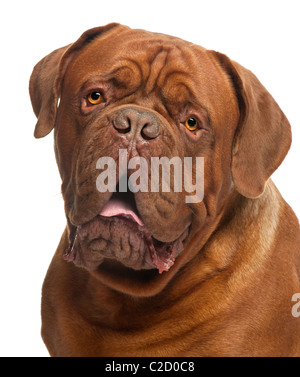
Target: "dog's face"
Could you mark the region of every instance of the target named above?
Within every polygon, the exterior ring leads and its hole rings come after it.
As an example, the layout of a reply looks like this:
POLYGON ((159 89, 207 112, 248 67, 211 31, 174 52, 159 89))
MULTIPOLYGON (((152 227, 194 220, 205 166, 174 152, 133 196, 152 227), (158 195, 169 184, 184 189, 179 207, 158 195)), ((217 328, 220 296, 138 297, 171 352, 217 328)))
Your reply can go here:
MULTIPOLYGON (((199 48, 189 47, 185 42, 144 32, 124 29, 116 34, 112 33, 89 44, 68 68, 64 76, 56 130, 56 140, 58 160, 63 181, 63 192, 66 205, 66 213, 74 236, 78 235, 72 254, 76 263, 95 270, 103 260, 103 268, 113 260, 135 270, 163 268, 164 260, 172 257, 176 259, 183 250, 185 242, 193 231, 191 224, 194 216, 202 225, 207 215, 204 203, 194 206, 185 202, 186 192, 175 192, 172 184, 170 192, 152 192, 151 157, 180 158, 202 156, 208 161, 216 160, 216 155, 222 149, 227 148, 226 156, 230 156, 231 145, 234 128, 238 120, 238 104, 228 81, 224 81, 213 60, 199 48), (119 172, 119 150, 127 150, 127 159, 143 157, 149 167, 148 188, 146 192, 139 191, 134 194, 128 189, 126 194, 113 194, 109 191, 102 193, 96 188, 96 182, 101 170, 96 169, 97 160, 104 156, 112 157, 119 172), (229 107, 221 106, 224 101, 228 101, 229 107), (132 215, 129 219, 121 214, 132 215)), ((211 192, 220 189, 217 182, 223 174, 224 189, 229 189, 230 157, 215 165, 215 175, 208 172, 213 168, 207 164, 206 191, 211 192)), ((134 173, 137 169, 128 169, 128 178, 134 173)), ((174 182, 172 173, 170 184, 174 182)))
POLYGON ((162 289, 180 268, 194 257, 216 226, 238 192, 248 197, 257 197, 263 192, 266 181, 285 156, 290 144, 289 125, 274 101, 253 75, 223 55, 209 51, 176 38, 111 24, 105 27, 90 30, 72 45, 53 52, 36 66, 31 79, 30 88, 33 107, 39 118, 35 133, 37 137, 45 136, 54 126, 56 158, 62 179, 62 187, 71 245, 64 258, 84 268, 113 287, 130 293, 143 295, 152 294, 162 289), (154 191, 151 165, 156 158, 178 159, 183 162, 186 157, 192 158, 192 168, 181 176, 181 190, 176 189, 175 168, 170 168, 170 191, 162 190, 162 168, 159 173, 160 183, 154 191), (183 183, 184 178, 193 184, 197 181, 196 157, 204 157, 204 196, 202 201, 185 200, 193 195, 183 183), (121 180, 125 172, 131 182, 146 167, 147 188, 133 193, 121 180), (111 170, 104 181, 105 166, 100 161, 113 162, 116 174, 113 190, 102 192, 99 182, 105 186, 111 178, 111 170), (135 158, 140 159, 138 165, 126 165, 135 158), (267 139, 271 136, 278 145, 270 144, 267 139), (146 165, 141 165, 141 158, 146 165))

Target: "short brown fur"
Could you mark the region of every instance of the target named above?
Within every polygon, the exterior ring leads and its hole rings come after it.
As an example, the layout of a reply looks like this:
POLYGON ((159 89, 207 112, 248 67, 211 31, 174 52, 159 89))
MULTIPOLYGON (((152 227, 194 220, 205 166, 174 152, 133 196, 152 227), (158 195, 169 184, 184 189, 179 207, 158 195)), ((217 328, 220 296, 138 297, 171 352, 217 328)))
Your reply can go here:
POLYGON ((300 356, 300 319, 292 316, 292 296, 300 291, 300 238, 299 221, 269 178, 286 156, 291 142, 291 133, 288 121, 274 100, 253 74, 223 55, 172 37, 130 29, 116 23, 88 31, 75 43, 55 51, 36 65, 30 81, 30 93, 34 111, 38 119, 34 136, 43 137, 54 128, 56 157, 62 180, 62 189, 68 223, 48 271, 43 287, 42 308, 42 336, 50 354, 58 356, 300 356), (157 239, 174 240, 188 227, 189 233, 184 242, 184 251, 178 255, 170 270, 161 274, 152 270, 142 269, 134 270, 117 263, 95 269, 64 262, 63 256, 69 247, 74 227, 87 221, 101 209, 108 197, 95 191, 95 162, 101 155, 110 155, 116 159, 118 148, 126 147, 124 139, 110 126, 120 112, 133 107, 141 112, 149 111, 157 118, 164 140, 161 136, 142 146, 136 141, 134 152, 142 156, 176 156, 205 156, 205 185, 203 202, 186 206, 182 194, 172 192, 167 202, 159 192, 136 197, 137 207, 147 226, 157 239), (82 114, 77 100, 83 83, 105 74, 101 81, 111 103, 91 116, 82 114), (203 134, 195 133, 195 140, 181 127, 186 107, 198 110, 203 123, 203 134))

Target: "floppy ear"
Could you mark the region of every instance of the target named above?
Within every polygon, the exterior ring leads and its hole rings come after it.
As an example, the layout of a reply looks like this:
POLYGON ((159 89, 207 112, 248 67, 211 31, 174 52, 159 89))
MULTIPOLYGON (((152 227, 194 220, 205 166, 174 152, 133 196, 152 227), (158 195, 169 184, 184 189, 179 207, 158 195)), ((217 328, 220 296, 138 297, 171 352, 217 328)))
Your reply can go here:
POLYGON ((56 116, 58 100, 60 94, 61 84, 64 75, 70 62, 79 54, 83 47, 96 38, 120 24, 114 23, 104 26, 91 29, 82 34, 82 36, 74 43, 56 50, 51 53, 41 60, 34 68, 30 79, 29 88, 30 96, 34 112, 38 120, 35 129, 34 135, 37 139, 45 136, 54 128, 56 116))
POLYGON ((240 122, 236 131, 233 145, 231 170, 234 183, 239 193, 248 198, 255 198, 261 195, 264 191, 267 180, 283 161, 290 147, 292 138, 290 125, 287 119, 275 101, 269 93, 252 73, 237 63, 232 61, 226 56, 217 52, 213 52, 214 55, 230 77, 238 98, 240 110, 240 122))

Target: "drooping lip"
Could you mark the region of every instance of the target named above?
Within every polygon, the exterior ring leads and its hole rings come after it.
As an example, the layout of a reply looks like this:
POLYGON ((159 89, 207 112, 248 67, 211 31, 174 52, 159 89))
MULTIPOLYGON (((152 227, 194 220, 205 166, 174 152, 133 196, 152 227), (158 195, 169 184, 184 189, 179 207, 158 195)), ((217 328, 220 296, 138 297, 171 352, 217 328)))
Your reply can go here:
POLYGON ((150 257, 153 267, 158 269, 159 274, 170 269, 173 265, 175 261, 175 257, 183 251, 183 242, 186 238, 188 234, 188 228, 184 230, 180 237, 172 242, 162 242, 154 238, 146 227, 137 209, 132 195, 112 195, 108 202, 104 206, 100 212, 90 221, 77 227, 73 227, 70 236, 70 246, 64 255, 64 259, 69 262, 73 261, 76 265, 77 257, 77 251, 78 243, 89 223, 95 221, 108 220, 113 221, 118 218, 125 220, 133 231, 136 231, 143 240, 147 246, 150 257))

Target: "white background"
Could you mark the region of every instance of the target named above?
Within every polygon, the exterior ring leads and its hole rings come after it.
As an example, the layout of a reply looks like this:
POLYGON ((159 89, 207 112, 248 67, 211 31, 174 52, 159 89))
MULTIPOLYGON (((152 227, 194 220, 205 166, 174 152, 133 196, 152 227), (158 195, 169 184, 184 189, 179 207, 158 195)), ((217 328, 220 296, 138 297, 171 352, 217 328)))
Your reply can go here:
POLYGON ((280 105, 290 121, 293 131, 293 145, 288 156, 273 177, 274 181, 284 197, 300 218, 300 202, 298 196, 300 185, 299 173, 300 153, 300 76, 299 71, 300 61, 299 44, 300 34, 300 0, 260 0, 242 1, 159 0, 143 1, 123 0, 95 1, 72 0, 30 1, 16 0, 2 2, 0 13, 1 42, 0 71, 1 121, 0 148, 1 177, 0 194, 1 205, 0 312, 0 356, 48 356, 47 351, 40 337, 40 298, 42 282, 65 225, 63 203, 60 193, 60 181, 53 154, 53 133, 44 139, 34 140, 33 133, 36 120, 32 111, 28 93, 28 82, 33 67, 40 59, 57 48, 75 41, 86 29, 112 22, 119 22, 135 28, 141 28, 177 36, 208 48, 222 52, 254 72, 280 105))

